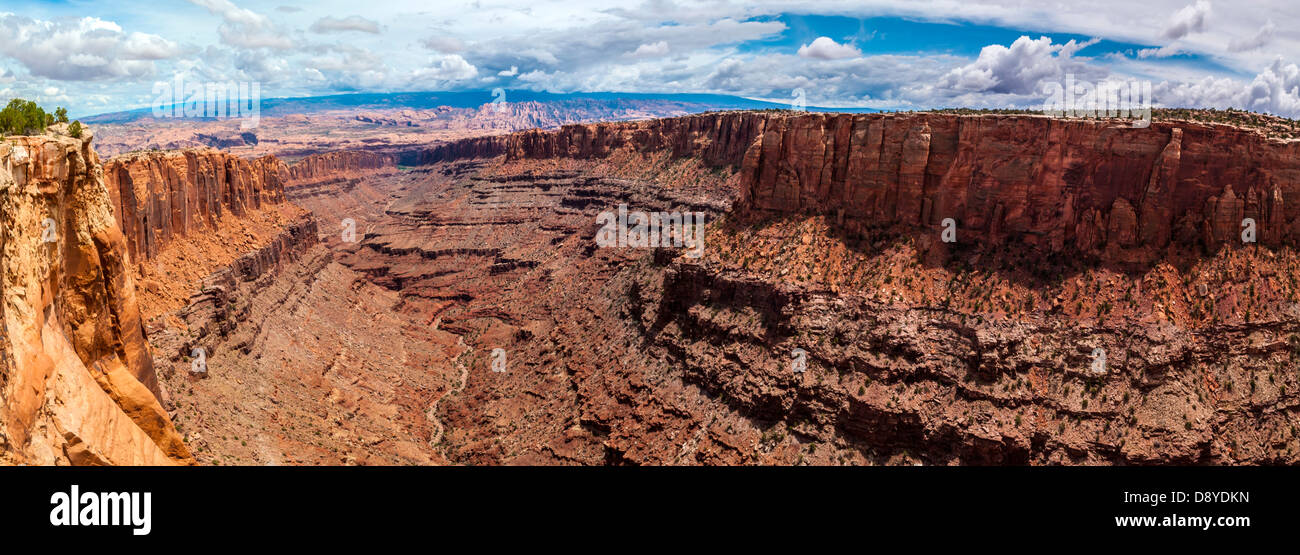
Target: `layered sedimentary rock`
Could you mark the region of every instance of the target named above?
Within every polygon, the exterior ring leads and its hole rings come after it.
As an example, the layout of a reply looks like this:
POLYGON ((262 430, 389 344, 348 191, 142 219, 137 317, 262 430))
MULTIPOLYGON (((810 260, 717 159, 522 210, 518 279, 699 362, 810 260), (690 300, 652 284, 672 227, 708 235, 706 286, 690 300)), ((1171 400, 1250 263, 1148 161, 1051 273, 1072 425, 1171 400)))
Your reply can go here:
POLYGON ((128 243, 114 218, 114 203, 87 131, 82 139, 60 136, 12 137, 0 144, 0 220, 3 224, 2 271, 0 282, 4 328, 0 338, 0 461, 8 463, 161 465, 193 461, 190 454, 159 401, 161 395, 137 306, 128 243))
MULTIPOLYGON (((361 151, 339 151, 305 157, 288 168, 285 193, 288 199, 295 203, 318 196, 337 199, 352 195, 366 196, 366 191, 355 192, 354 190, 364 177, 389 173, 397 171, 397 159, 396 155, 361 151)), ((337 221, 332 214, 317 212, 317 216, 337 221)))
POLYGON ((139 262, 156 257, 163 248, 177 237, 212 228, 227 211, 238 218, 269 203, 283 202, 285 181, 290 172, 285 164, 273 156, 247 160, 219 151, 207 149, 189 149, 180 151, 154 151, 129 154, 106 161, 103 171, 118 222, 126 238, 132 260, 139 262))
POLYGON ((509 137, 504 135, 498 135, 458 140, 438 145, 432 148, 421 151, 416 158, 415 163, 421 165, 465 159, 495 157, 506 153, 509 137))
POLYGON ((323 187, 335 188, 340 183, 355 185, 357 179, 369 173, 396 169, 396 159, 391 155, 360 151, 344 151, 311 155, 290 166, 272 155, 250 160, 212 149, 187 149, 178 151, 154 151, 134 153, 114 158, 105 163, 104 172, 119 224, 126 236, 132 258, 137 263, 152 259, 176 238, 213 229, 226 212, 238 218, 267 205, 321 192, 323 187))
POLYGON ((364 151, 337 151, 307 156, 288 167, 286 182, 292 185, 311 183, 354 177, 377 170, 390 169, 395 168, 396 160, 393 155, 364 151))
POLYGON ((1069 120, 1035 116, 965 116, 942 114, 803 114, 729 112, 650 121, 570 125, 555 131, 532 130, 501 137, 470 139, 437 147, 423 158, 428 163, 495 156, 504 148, 507 159, 601 158, 620 150, 669 153, 674 157, 694 157, 710 165, 739 167, 742 213, 829 213, 849 228, 897 225, 918 229, 935 227, 952 217, 963 237, 994 245, 1011 239, 1056 252, 1082 252, 1118 262, 1150 263, 1169 245, 1210 247, 1238 239, 1246 217, 1256 221, 1258 241, 1269 244, 1300 239, 1300 204, 1284 202, 1300 193, 1300 142, 1270 139, 1257 132, 1221 125, 1161 121, 1141 130, 1117 121, 1069 120))
POLYGON ((761 135, 772 116, 766 114, 745 112, 726 112, 687 117, 641 121, 569 125, 555 131, 529 130, 508 136, 507 153, 509 159, 538 159, 564 157, 582 159, 603 157, 620 148, 626 147, 641 152, 668 151, 674 157, 695 157, 710 165, 739 165, 757 136, 761 135))
POLYGON ((889 225, 934 226, 951 217, 963 234, 986 244, 998 244, 1011 238, 1055 252, 1084 252, 1117 262, 1153 262, 1172 241, 1182 246, 1211 246, 1238 239, 1245 217, 1256 220, 1260 241, 1269 244, 1299 239, 1296 208, 1286 210, 1284 198, 1300 194, 1300 143, 1267 139, 1260 133, 1224 126, 1159 122, 1139 130, 1120 122, 1054 119, 1045 117, 963 116, 923 114, 881 116, 816 115, 770 118, 743 171, 749 209, 771 212, 813 211, 840 214, 851 227, 889 225))
POLYGON ((1155 122, 1149 130, 1114 123, 1022 117, 796 115, 748 113, 565 128, 508 135, 503 158, 491 140, 448 147, 432 168, 391 177, 382 217, 339 261, 404 298, 398 308, 460 336, 470 349, 426 411, 438 424, 429 442, 446 460, 474 464, 1291 464, 1300 459, 1299 337, 1295 323, 1300 259, 1293 248, 1200 249, 1238 240, 1243 218, 1255 217, 1264 245, 1292 242, 1284 200, 1295 178, 1294 146, 1230 127, 1155 122), (701 210, 710 222, 701 261, 671 249, 603 248, 595 242, 600 214, 623 203, 645 211, 701 210), (918 261, 926 246, 897 232, 929 237, 946 217, 958 221, 958 245, 945 265, 918 261), (1180 263, 1118 268, 1095 259, 1140 263, 1168 254, 1186 255, 1180 263), (1000 248, 1015 240, 1050 252, 1000 248), (493 368, 498 348, 506 353, 504 372, 493 368), (796 351, 806 356, 802 373, 790 364, 796 351))

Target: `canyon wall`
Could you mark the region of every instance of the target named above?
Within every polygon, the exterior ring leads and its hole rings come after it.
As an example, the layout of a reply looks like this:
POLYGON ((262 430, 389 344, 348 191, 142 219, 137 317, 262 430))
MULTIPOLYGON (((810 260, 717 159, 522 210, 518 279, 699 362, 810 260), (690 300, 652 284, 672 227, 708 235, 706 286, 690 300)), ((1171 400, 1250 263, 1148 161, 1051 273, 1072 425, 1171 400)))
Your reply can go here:
POLYGON ((135 297, 128 242, 114 218, 113 198, 91 144, 92 134, 88 131, 79 139, 64 136, 12 137, 0 143, 0 216, 4 231, 0 249, 3 332, 0 336, 0 462, 12 464, 93 464, 160 465, 192 462, 192 456, 159 401, 161 395, 135 297))
POLYGON ((1027 116, 968 116, 921 114, 892 116, 814 115, 770 118, 755 146, 746 155, 742 177, 749 209, 772 212, 811 211, 835 214, 851 226, 888 225, 935 226, 952 217, 962 233, 986 244, 999 244, 1011 238, 1052 251, 1079 251, 1117 262, 1150 263, 1169 245, 1210 247, 1240 240, 1244 217, 1256 221, 1259 241, 1269 245, 1300 240, 1300 207, 1286 205, 1284 199, 1300 195, 1300 143, 1267 139, 1261 134, 1227 126, 1162 122, 1137 130, 1126 123, 1027 116))
POLYGON ((336 151, 307 156, 287 168, 286 183, 293 185, 318 183, 328 181, 336 181, 378 170, 395 168, 396 162, 395 155, 364 151, 336 151))
POLYGON ((1258 241, 1269 245, 1300 240, 1300 203, 1284 201, 1300 195, 1300 142, 1285 142, 1231 126, 1162 121, 1140 129, 1118 121, 1056 119, 1040 116, 921 114, 811 114, 727 112, 648 121, 570 125, 554 131, 531 130, 501 137, 475 138, 441 146, 426 153, 426 162, 496 156, 503 150, 508 160, 566 157, 580 159, 601 158, 620 148, 644 152, 667 150, 675 157, 696 157, 707 164, 740 168, 738 211, 752 213, 816 212, 831 215, 850 229, 899 225, 915 229, 940 226, 947 217, 955 221, 961 241, 973 238, 984 244, 999 244, 1011 239, 1055 252, 1082 252, 1118 262, 1150 263, 1169 245, 1210 247, 1239 239, 1245 217, 1256 221, 1258 241))
POLYGON ((364 151, 340 151, 307 156, 291 166, 272 155, 250 160, 213 149, 188 149, 177 151, 151 151, 134 153, 109 159, 103 167, 118 223, 126 237, 132 260, 139 262, 152 259, 173 240, 200 230, 211 229, 226 212, 241 217, 268 204, 284 202, 290 196, 297 196, 377 171, 396 168, 395 156, 364 151))
POLYGON ((129 154, 106 161, 103 171, 112 200, 117 221, 126 237, 131 260, 138 262, 152 259, 172 240, 198 230, 212 228, 226 211, 242 216, 269 203, 283 202, 286 178, 290 173, 285 164, 273 156, 247 160, 219 151, 207 149, 187 149, 180 151, 154 151, 129 154))
POLYGON ((492 136, 476 137, 440 144, 432 148, 421 151, 414 161, 418 165, 426 165, 442 162, 476 158, 490 158, 505 154, 511 137, 507 135, 496 135, 492 136))

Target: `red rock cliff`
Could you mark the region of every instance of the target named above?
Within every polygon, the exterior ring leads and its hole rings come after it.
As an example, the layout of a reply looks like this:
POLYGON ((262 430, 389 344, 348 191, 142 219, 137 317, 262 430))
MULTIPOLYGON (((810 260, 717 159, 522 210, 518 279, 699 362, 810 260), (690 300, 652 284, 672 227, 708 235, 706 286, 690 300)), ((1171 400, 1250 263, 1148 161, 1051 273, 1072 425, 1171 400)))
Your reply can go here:
POLYGON ((285 164, 273 156, 248 160, 219 151, 207 149, 189 149, 180 151, 156 151, 130 154, 108 160, 104 166, 104 174, 115 210, 116 218, 126 238, 132 260, 140 261, 152 258, 173 239, 200 229, 211 228, 227 210, 238 217, 265 204, 283 202, 285 177, 290 174, 285 164))
MULTIPOLYGON (((1039 116, 963 116, 943 114, 809 114, 729 112, 647 121, 566 126, 556 131, 525 131, 505 137, 507 158, 602 157, 621 147, 645 152, 668 148, 676 157, 695 156, 709 164, 739 166, 741 175, 739 211, 762 213, 818 212, 836 215, 847 227, 899 225, 916 229, 939 226, 946 217, 957 221, 960 239, 994 245, 1012 239, 1054 251, 1081 251, 1113 261, 1147 263, 1170 244, 1211 246, 1239 240, 1244 217, 1256 220, 1259 241, 1269 245, 1300 240, 1300 203, 1285 201, 1300 196, 1300 142, 1284 142, 1230 126, 1161 121, 1141 130, 1122 122, 1056 119, 1039 116)), ((444 150, 472 157, 477 150, 470 143, 444 150)))
POLYGON ((0 329, 0 463, 157 465, 193 461, 190 454, 159 401, 160 393, 136 300, 127 243, 113 216, 112 200, 87 131, 80 140, 65 136, 11 137, 0 143, 0 219, 3 236, 0 248, 4 272, 0 282, 2 325, 0 329))
POLYGON ((397 161, 393 155, 362 151, 337 151, 308 156, 289 166, 285 177, 286 183, 293 185, 352 177, 373 171, 395 167, 397 161))

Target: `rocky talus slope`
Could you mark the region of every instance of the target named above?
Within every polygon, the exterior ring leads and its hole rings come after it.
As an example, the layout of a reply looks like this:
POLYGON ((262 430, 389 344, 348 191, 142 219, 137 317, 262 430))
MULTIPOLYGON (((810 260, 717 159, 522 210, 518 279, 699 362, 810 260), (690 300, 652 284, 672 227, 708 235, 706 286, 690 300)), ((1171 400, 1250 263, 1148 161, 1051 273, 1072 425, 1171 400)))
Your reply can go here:
POLYGON ((3 224, 1 295, 4 325, 0 356, 0 461, 10 464, 93 464, 162 465, 191 463, 193 458, 160 402, 160 390, 136 301, 129 244, 113 215, 113 199, 91 143, 91 132, 78 139, 55 134, 37 137, 10 137, 0 143, 0 220, 3 224))
POLYGON ((1123 122, 1008 116, 722 113, 640 122, 568 126, 438 147, 427 156, 435 164, 375 184, 397 196, 356 248, 339 253, 342 263, 404 297, 401 309, 428 316, 466 341, 467 380, 438 403, 440 453, 453 463, 788 464, 1269 464, 1298 462, 1300 315, 1297 250, 1299 144, 1228 126, 1166 121, 1138 130, 1123 122), (693 259, 676 250, 599 248, 596 214, 622 203, 639 210, 699 210, 710 217, 703 258, 693 259), (1246 217, 1256 221, 1257 242, 1240 240, 1246 217), (505 351, 506 372, 493 372, 494 348, 505 351), (955 223, 956 242, 941 241, 947 218, 955 223))

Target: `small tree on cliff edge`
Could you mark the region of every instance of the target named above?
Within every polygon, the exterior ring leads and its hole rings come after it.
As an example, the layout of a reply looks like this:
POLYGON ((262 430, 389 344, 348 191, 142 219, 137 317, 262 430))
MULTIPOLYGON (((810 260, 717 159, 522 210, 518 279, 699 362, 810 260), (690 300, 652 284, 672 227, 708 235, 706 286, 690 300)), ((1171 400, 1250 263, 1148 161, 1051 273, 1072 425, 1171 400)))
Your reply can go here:
POLYGON ((66 123, 69 121, 66 108, 58 107, 55 111, 56 122, 61 123, 66 123))
POLYGON ((77 138, 81 138, 82 132, 82 126, 78 120, 71 123, 68 128, 68 133, 70 137, 77 138))
POLYGON ((42 109, 34 102, 21 99, 13 99, 0 112, 0 134, 13 135, 36 134, 43 133, 46 127, 51 124, 53 118, 42 109))

